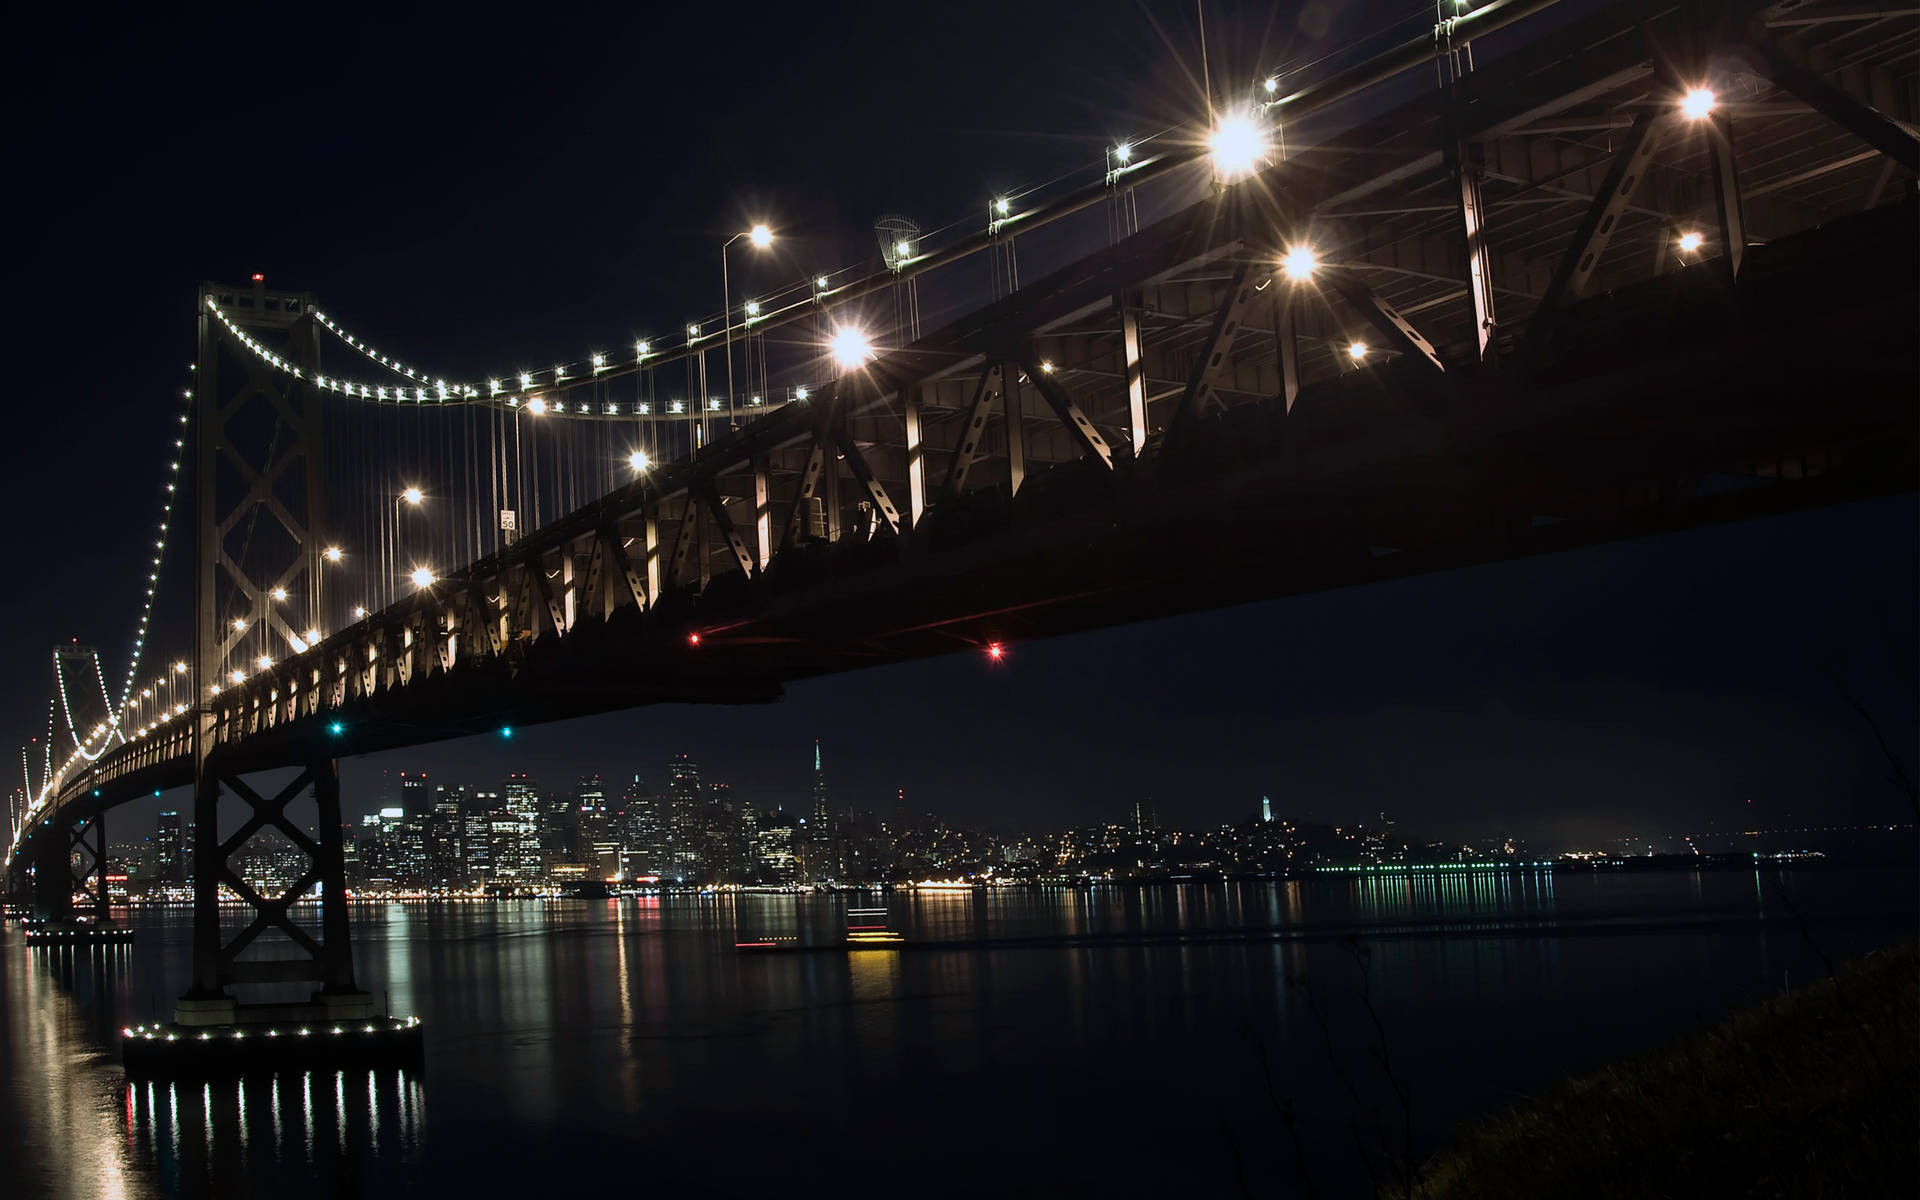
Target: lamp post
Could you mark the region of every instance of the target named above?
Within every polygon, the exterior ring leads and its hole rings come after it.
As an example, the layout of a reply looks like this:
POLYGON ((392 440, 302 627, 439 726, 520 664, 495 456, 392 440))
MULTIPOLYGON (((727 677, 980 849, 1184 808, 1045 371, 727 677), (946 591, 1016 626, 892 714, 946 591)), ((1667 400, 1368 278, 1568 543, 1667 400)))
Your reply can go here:
POLYGON ((387 601, 390 605, 397 597, 397 588, 393 581, 397 574, 399 521, 401 503, 416 507, 424 500, 424 492, 417 486, 408 486, 395 500, 395 515, 388 567, 388 597, 387 601))
MULTIPOLYGON (((756 224, 749 230, 734 234, 722 246, 724 349, 727 361, 728 399, 728 409, 730 425, 734 416, 734 382, 731 352, 731 321, 730 288, 726 251, 736 241, 744 237, 757 249, 765 249, 770 245, 773 237, 770 227, 764 224, 756 224)), ((705 403, 705 397, 701 397, 701 404, 705 403)))

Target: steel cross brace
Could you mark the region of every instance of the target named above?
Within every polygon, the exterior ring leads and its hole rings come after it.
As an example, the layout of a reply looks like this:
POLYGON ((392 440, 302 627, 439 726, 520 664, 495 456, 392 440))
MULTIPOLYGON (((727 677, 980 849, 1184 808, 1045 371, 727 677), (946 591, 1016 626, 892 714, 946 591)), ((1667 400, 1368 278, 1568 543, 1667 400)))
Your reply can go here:
POLYGON ((1356 311, 1382 334, 1398 352, 1438 373, 1445 374, 1445 367, 1436 350, 1402 314, 1348 270, 1333 269, 1324 272, 1328 281, 1356 311))
POLYGON ((1039 357, 1030 343, 1021 353, 1019 361, 1029 380, 1053 409, 1086 453, 1111 471, 1113 465, 1111 450, 1095 426, 1049 374, 1039 368, 1039 357))
POLYGON ((1751 60, 1763 75, 1891 159, 1909 175, 1920 175, 1920 142, 1905 126, 1857 99, 1817 73, 1793 62, 1773 40, 1755 30, 1749 33, 1745 44, 1735 49, 1751 60))
POLYGON ((1530 365, 1539 362, 1557 329, 1562 308, 1582 294, 1622 216, 1626 214, 1637 185, 1645 179, 1646 171, 1672 119, 1665 111, 1642 113, 1628 130, 1603 181, 1561 259, 1547 289, 1540 300, 1525 335, 1525 358, 1530 365))

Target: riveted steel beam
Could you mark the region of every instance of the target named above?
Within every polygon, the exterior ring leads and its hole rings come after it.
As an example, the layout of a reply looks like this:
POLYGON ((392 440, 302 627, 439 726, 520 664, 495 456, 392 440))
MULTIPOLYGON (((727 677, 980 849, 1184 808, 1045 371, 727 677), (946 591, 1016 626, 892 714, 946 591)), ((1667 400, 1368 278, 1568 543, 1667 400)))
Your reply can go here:
POLYGON ((1537 361, 1558 326, 1561 309, 1583 293, 1621 218, 1625 215, 1671 120, 1665 112, 1651 112, 1640 115, 1624 136, 1607 173, 1565 251, 1526 331, 1525 351, 1529 359, 1537 361))
POLYGON ((1353 273, 1342 269, 1324 269, 1322 273, 1330 285, 1371 325, 1380 333, 1394 350, 1438 373, 1445 374, 1445 367, 1434 347, 1412 324, 1407 318, 1370 288, 1353 273))
POLYGON ((1865 104, 1819 74, 1793 61, 1777 43, 1755 30, 1737 50, 1778 87, 1786 90, 1897 163, 1909 175, 1920 176, 1920 141, 1906 127, 1870 105, 1865 104))
POLYGON ((1020 361, 1028 380, 1052 408, 1083 452, 1109 469, 1113 467, 1111 450, 1098 430, 1058 384, 1052 375, 1041 366, 1038 354, 1029 345, 1020 361))

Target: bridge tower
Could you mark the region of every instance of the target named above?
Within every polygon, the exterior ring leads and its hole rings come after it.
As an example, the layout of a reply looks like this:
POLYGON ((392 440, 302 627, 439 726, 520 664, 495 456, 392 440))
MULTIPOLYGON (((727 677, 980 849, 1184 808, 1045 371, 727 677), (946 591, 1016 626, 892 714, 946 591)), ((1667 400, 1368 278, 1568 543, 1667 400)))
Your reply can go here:
MULTIPOLYGON (((87 898, 86 915, 97 930, 110 926, 104 810, 79 805, 45 818, 49 826, 30 851, 33 908, 50 926, 70 927, 79 915, 73 901, 76 894, 87 898)), ((100 671, 98 651, 92 646, 69 643, 55 645, 52 655, 56 689, 61 699, 61 721, 55 726, 76 745, 102 745, 99 737, 113 717, 100 671)))
POLYGON ((314 1019, 345 1019, 372 1015, 372 999, 355 986, 345 894, 338 765, 326 747, 251 764, 217 743, 209 699, 233 674, 299 652, 307 629, 318 624, 320 562, 324 547, 323 402, 311 382, 320 367, 315 296, 271 288, 256 274, 249 285, 201 284, 198 297, 198 349, 193 407, 195 477, 194 678, 198 689, 194 735, 193 963, 191 988, 176 1002, 176 1021, 183 1025, 227 1025, 249 1019, 231 988, 314 983, 310 1008, 314 1019), (309 867, 280 897, 261 896, 230 862, 255 834, 275 829, 307 855, 309 867), (291 905, 317 883, 321 890, 320 936, 294 922, 291 905), (254 788, 243 775, 295 762, 295 778, 276 788, 254 788), (310 788, 317 812, 311 837, 288 815, 287 806, 310 788), (222 889, 241 900, 250 918, 232 933, 222 927, 222 889), (223 792, 246 810, 244 821, 221 824, 223 792), (235 342, 241 334, 257 343, 274 361, 235 342))

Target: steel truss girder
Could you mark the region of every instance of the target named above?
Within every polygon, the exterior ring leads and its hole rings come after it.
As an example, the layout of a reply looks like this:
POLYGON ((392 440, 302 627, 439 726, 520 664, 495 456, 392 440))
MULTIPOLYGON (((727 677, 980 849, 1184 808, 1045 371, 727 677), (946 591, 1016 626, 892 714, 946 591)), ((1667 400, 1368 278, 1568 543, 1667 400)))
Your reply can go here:
POLYGON ((985 367, 981 373, 965 416, 960 437, 949 463, 946 479, 940 493, 942 500, 951 499, 963 490, 968 475, 984 444, 984 434, 992 402, 1002 392, 1004 369, 1001 363, 995 362, 985 367))
POLYGON ((1710 145, 1716 219, 1722 247, 1721 270, 1729 282, 1738 277, 1745 256, 1746 242, 1745 222, 1731 120, 1723 113, 1716 112, 1709 116, 1706 132, 1710 145))
POLYGON ((1214 401, 1214 393, 1224 375, 1234 339, 1241 329, 1245 311, 1259 293, 1254 282, 1254 268, 1251 262, 1240 262, 1235 268, 1220 306, 1216 312, 1206 340, 1191 370, 1187 384, 1168 423, 1170 429, 1181 429, 1186 422, 1206 416, 1214 401))
POLYGON ((1333 268, 1324 272, 1328 282, 1364 319, 1385 337, 1394 350, 1438 373, 1445 374, 1444 364, 1433 346, 1401 313, 1348 270, 1333 268))
POLYGON ((1540 300, 1526 334, 1526 353, 1531 360, 1542 354, 1558 323, 1561 308, 1582 294, 1622 216, 1626 214, 1638 184, 1642 181, 1671 119, 1665 112, 1643 113, 1627 131, 1607 173, 1560 260, 1548 288, 1540 300))
POLYGON ((803 465, 796 483, 795 496, 779 543, 783 550, 795 544, 807 509, 813 497, 825 465, 826 444, 823 431, 817 424, 808 445, 803 465))
POLYGON ((1815 72, 1793 61, 1774 41, 1756 29, 1750 31, 1744 44, 1734 48, 1777 86, 1790 93, 1894 161, 1906 174, 1920 176, 1920 142, 1901 124, 1853 96, 1815 72))
POLYGON ((1084 454, 1098 461, 1110 471, 1113 467, 1111 450, 1098 430, 1081 410, 1040 365, 1040 357, 1029 343, 1021 355, 1019 362, 1027 378, 1054 411, 1084 454))
POLYGON ((725 539, 735 561, 743 574, 751 578, 755 573, 754 559, 741 535, 727 512, 725 503, 710 479, 698 486, 696 493, 719 534, 725 539))
POLYGON ((1493 286, 1492 256, 1486 230, 1486 217, 1481 186, 1484 171, 1480 146, 1467 140, 1460 131, 1464 124, 1457 86, 1449 105, 1448 144, 1450 164, 1457 186, 1460 226, 1464 236, 1466 283, 1474 319, 1474 335, 1478 358, 1484 362, 1497 361, 1496 314, 1493 286))
POLYGON ((847 432, 843 423, 835 432, 835 440, 849 468, 866 493, 876 512, 892 533, 899 534, 901 523, 900 514, 883 485, 871 468, 857 443, 847 432))

